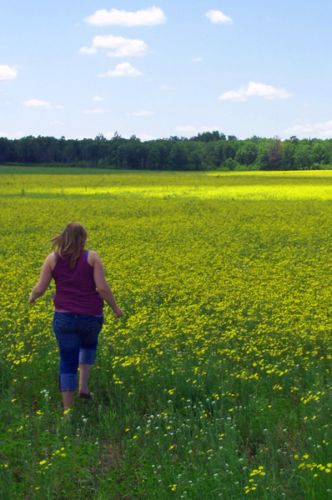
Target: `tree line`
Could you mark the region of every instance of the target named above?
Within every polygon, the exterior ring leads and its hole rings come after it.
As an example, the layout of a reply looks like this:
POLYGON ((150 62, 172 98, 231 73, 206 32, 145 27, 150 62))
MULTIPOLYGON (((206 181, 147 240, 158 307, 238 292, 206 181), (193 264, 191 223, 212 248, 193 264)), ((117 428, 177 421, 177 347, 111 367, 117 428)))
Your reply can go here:
POLYGON ((242 140, 234 136, 215 131, 201 133, 190 138, 174 136, 166 139, 158 139, 143 142, 135 136, 124 138, 116 133, 110 140, 100 134, 96 138, 72 139, 39 136, 37 137, 29 136, 18 139, 0 138, 0 163, 51 164, 67 164, 73 166, 92 166, 104 168, 148 170, 235 170, 239 169, 258 170, 289 170, 320 169, 332 164, 332 139, 299 139, 294 136, 287 139, 254 137, 242 140))

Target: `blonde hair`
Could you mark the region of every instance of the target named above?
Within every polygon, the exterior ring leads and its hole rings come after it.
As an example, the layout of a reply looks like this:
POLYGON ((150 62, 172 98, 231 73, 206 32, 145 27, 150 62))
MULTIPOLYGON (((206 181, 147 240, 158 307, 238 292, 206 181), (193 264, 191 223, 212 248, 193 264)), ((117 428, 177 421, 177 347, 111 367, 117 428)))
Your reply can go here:
POLYGON ((84 248, 85 243, 87 238, 87 233, 84 227, 80 224, 76 222, 73 222, 68 224, 62 232, 56 236, 53 237, 50 241, 56 253, 62 258, 69 257, 69 265, 70 269, 74 268, 76 262, 79 257, 81 252, 84 248))

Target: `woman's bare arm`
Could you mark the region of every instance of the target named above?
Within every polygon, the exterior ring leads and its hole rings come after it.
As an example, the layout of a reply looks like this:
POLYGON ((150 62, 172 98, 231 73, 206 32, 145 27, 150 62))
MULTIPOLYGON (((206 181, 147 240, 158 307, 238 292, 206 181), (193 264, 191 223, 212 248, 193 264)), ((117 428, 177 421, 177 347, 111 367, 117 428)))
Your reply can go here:
POLYGON ((113 294, 108 284, 107 283, 105 278, 103 266, 101 262, 100 258, 96 252, 91 252, 91 258, 94 271, 94 279, 97 291, 100 295, 108 304, 112 308, 114 313, 118 317, 122 316, 123 312, 119 306, 117 305, 113 294))
POLYGON ((54 254, 49 254, 45 260, 42 266, 39 279, 37 283, 34 287, 29 297, 29 302, 34 303, 36 299, 44 294, 47 289, 52 278, 52 265, 54 258, 54 254))

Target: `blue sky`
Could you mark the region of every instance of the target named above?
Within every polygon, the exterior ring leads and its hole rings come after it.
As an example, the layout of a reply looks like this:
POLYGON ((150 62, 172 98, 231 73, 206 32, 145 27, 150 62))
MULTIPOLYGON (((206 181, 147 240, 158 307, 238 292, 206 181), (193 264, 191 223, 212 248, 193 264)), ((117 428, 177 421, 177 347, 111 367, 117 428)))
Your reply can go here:
POLYGON ((254 135, 265 136, 332 137, 331 40, 332 1, 328 0, 278 0, 198 0, 194 2, 185 0, 166 0, 157 2, 93 0, 0 0, 0 136, 49 135, 78 138, 95 136, 100 133, 110 138, 116 131, 125 138, 134 134, 143 139, 173 136, 190 136, 206 130, 217 130, 243 138, 254 135))

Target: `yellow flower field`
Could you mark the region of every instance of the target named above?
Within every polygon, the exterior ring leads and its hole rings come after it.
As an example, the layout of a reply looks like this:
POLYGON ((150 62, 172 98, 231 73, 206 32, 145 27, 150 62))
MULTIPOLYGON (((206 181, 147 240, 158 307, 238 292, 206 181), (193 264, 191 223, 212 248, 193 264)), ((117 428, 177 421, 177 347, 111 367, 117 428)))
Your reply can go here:
POLYGON ((315 499, 332 498, 331 373, 332 171, 224 173, 98 171, 67 169, 0 167, 1 238, 0 249, 1 325, 0 362, 1 399, 0 404, 0 498, 65 498, 122 498, 134 499, 173 498, 309 498, 315 499), (107 308, 91 385, 96 399, 91 403, 78 401, 70 421, 62 417, 57 384, 58 352, 51 327, 53 286, 31 307, 27 297, 38 277, 41 264, 51 249, 47 241, 73 219, 85 225, 89 234, 87 248, 96 250, 101 256, 110 285, 125 315, 117 320, 107 308))

